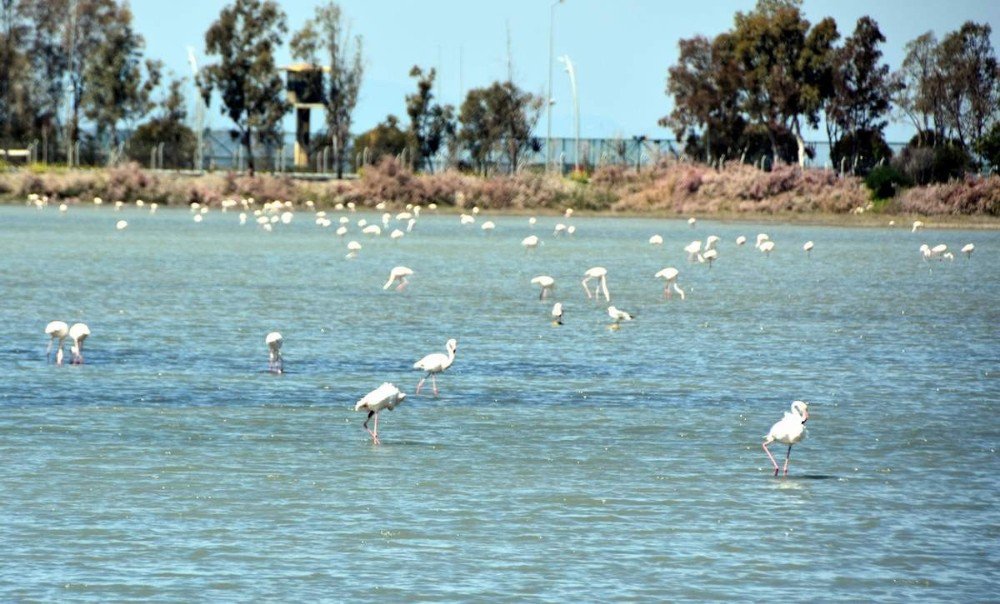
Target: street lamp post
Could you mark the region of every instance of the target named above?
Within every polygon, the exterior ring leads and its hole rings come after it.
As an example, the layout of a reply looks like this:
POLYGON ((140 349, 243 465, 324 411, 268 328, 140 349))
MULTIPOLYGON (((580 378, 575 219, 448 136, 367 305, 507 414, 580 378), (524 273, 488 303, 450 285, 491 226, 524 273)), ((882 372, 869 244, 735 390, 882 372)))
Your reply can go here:
POLYGON ((577 87, 574 67, 569 57, 564 55, 558 59, 565 65, 565 69, 569 77, 571 85, 573 99, 575 123, 575 148, 574 171, 580 171, 580 119, 578 97, 577 87))
POLYGON ((550 25, 548 67, 548 88, 546 101, 547 113, 546 165, 546 172, 551 169, 552 144, 551 115, 553 101, 552 94, 552 67, 554 60, 554 52, 553 48, 554 38, 554 12, 557 5, 562 3, 565 0, 555 0, 550 7, 550 25))

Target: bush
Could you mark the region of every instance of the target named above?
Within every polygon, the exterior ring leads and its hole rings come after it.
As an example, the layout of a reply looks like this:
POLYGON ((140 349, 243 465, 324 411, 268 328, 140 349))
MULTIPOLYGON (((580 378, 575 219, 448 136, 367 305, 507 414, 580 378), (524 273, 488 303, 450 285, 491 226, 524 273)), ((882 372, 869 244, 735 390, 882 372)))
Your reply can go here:
POLYGON ((872 198, 874 200, 888 199, 895 196, 898 190, 912 185, 912 181, 902 172, 891 165, 883 165, 874 167, 865 179, 865 184, 871 192, 872 198))

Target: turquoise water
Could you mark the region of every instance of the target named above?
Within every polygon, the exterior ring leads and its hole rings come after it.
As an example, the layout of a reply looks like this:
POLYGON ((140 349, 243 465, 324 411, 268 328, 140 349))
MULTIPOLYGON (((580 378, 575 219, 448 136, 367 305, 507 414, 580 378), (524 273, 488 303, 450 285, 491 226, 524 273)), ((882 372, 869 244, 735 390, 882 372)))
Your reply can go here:
POLYGON ((0 600, 15 600, 542 600, 996 600, 1000 598, 998 408, 1000 398, 1000 233, 814 227, 634 219, 574 218, 576 236, 556 238, 549 217, 530 230, 525 217, 496 217, 492 236, 451 216, 425 215, 402 240, 362 238, 355 225, 347 240, 317 226, 306 212, 270 233, 215 211, 197 225, 186 210, 44 209, 0 207, 0 318, 8 331, 0 348, 0 544, 0 600), (809 437, 792 450, 789 477, 775 478, 759 443, 794 399, 810 400, 809 437), (90 324, 85 366, 46 365, 44 325, 53 319, 90 324), (352 404, 386 380, 408 392, 404 405, 380 417, 381 446, 372 445, 352 404), (439 378, 440 396, 412 392, 420 374, 411 365, 453 337, 459 341, 457 361, 439 378), (587 301, 579 280, 591 265, 607 266, 613 302, 637 318, 611 331, 605 305, 587 301), (687 263, 682 246, 711 234, 722 237, 715 267, 687 263), (975 242, 972 260, 925 263, 917 247, 944 242, 953 250, 975 242), (264 335, 274 329, 284 334, 285 375, 268 374, 264 335), (655 271, 676 265, 688 299, 665 301, 655 271), (381 290, 390 268, 403 263, 415 271, 406 291, 381 290), (530 278, 541 273, 556 277, 555 298, 541 303, 530 278), (770 259, 752 248, 757 232, 768 232, 777 245, 770 259), (565 305, 565 326, 551 326, 548 312, 556 299, 565 305), (519 245, 533 231, 545 242, 531 254, 519 245), (356 260, 344 260, 350 237, 365 246, 356 260), (658 232, 666 243, 657 249, 646 242, 658 232), (800 248, 807 239, 817 244, 809 257, 800 248))

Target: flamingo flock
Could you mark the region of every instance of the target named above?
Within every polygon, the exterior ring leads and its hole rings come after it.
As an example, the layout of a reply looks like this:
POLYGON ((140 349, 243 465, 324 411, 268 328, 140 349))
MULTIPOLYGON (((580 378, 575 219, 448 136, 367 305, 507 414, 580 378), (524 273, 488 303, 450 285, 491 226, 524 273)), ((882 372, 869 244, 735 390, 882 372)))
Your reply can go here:
MULTIPOLYGON (((761 444, 777 475, 783 471, 787 476, 791 447, 806 438, 805 426, 809 416, 809 403, 797 399, 783 418, 771 427, 761 444), (788 446, 782 469, 768 447, 774 443, 788 446)), ((375 240, 387 232, 390 240, 397 241, 415 228, 421 210, 420 206, 408 206, 406 211, 394 215, 384 211, 380 218, 381 224, 369 224, 366 219, 354 220, 341 215, 336 235, 343 236, 350 232, 353 224, 365 236, 375 240)), ((91 332, 85 323, 76 323, 71 326, 62 321, 52 321, 44 328, 49 340, 45 360, 52 361, 57 365, 63 364, 65 341, 70 340, 71 364, 84 364, 83 347, 91 332)), ((374 444, 379 444, 379 412, 399 406, 407 395, 392 383, 386 382, 357 400, 354 411, 368 412, 363 426, 374 444)), ((612 304, 608 281, 609 270, 603 266, 594 266, 584 271, 582 283, 587 299, 600 301, 602 295, 614 330, 635 319, 635 314, 612 304)), ((434 352, 421 358, 412 365, 423 374, 415 385, 415 394, 419 395, 429 377, 434 396, 440 393, 435 379, 452 366, 457 354, 457 339, 451 338, 445 344, 445 352, 434 352)), ((720 257, 721 237, 710 235, 703 240, 691 241, 682 247, 690 263, 708 264, 709 270, 720 257)), ((255 212, 255 223, 268 232, 293 222, 294 214, 289 203, 271 202, 255 212)), ((677 282, 681 272, 671 265, 655 273, 654 278, 663 280, 663 298, 670 301, 675 294, 683 301, 687 295, 677 282)), ((268 370, 276 374, 284 373, 282 352, 283 336, 275 331, 264 336, 268 352, 268 370)), ((400 265, 392 268, 382 290, 405 291, 415 271, 400 265)), ((953 260, 954 256, 945 243, 932 246, 924 244, 919 247, 923 260, 953 260)), ((531 279, 530 283, 539 288, 538 300, 545 300, 553 295, 556 280, 551 275, 541 274, 531 279)), ((777 245, 767 233, 756 235, 754 248, 766 256, 777 252, 777 245)), ((564 304, 556 301, 549 312, 554 326, 564 325, 564 304)), ((564 237, 576 233, 575 224, 557 223, 552 233, 552 237, 564 237)), ((537 235, 528 235, 520 241, 527 252, 536 251, 543 243, 537 235)), ((461 214, 460 225, 474 225, 480 216, 479 207, 473 207, 470 214, 461 214)), ((355 239, 347 243, 348 259, 358 258, 362 247, 355 239)), ((333 225, 325 212, 316 212, 315 223, 320 229, 333 225)), ((222 203, 222 211, 242 205, 248 211, 253 202, 227 200, 222 203)), ((660 248, 666 243, 664 237, 657 234, 648 238, 648 245, 660 248)), ((199 222, 209 209, 191 204, 195 222, 199 222)), ((497 224, 486 219, 479 228, 487 235, 497 230, 497 224)), ((970 243, 961 247, 961 253, 971 260, 976 245, 970 243)), ((800 247, 810 258, 816 245, 811 239, 800 247)), ((926 226, 920 221, 915 221, 910 232, 923 232, 926 226)), ((353 212, 357 209, 351 203, 338 205, 336 209, 353 212)), ((121 232, 129 226, 127 220, 118 220, 114 227, 121 232)), ((741 235, 734 240, 737 247, 745 245, 748 237, 741 235)), ((248 224, 248 214, 240 212, 239 224, 248 224)), ((537 219, 532 216, 528 221, 530 229, 536 227, 537 219)), ((699 226, 696 219, 692 218, 687 222, 692 229, 699 226)), ((64 203, 58 210, 64 215, 69 210, 64 203)), ((572 215, 571 209, 564 214, 568 221, 572 215)), ((123 204, 115 203, 115 211, 121 210, 123 204)), ((150 213, 155 213, 156 204, 151 204, 150 213)), ((101 205, 102 201, 95 197, 94 204, 101 205)))

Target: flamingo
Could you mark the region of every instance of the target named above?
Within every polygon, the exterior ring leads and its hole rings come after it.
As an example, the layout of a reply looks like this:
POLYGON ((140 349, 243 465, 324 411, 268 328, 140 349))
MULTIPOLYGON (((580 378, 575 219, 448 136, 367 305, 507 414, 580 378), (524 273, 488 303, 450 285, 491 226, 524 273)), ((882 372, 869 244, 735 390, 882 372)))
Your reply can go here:
POLYGON ((600 291, 603 291, 606 301, 610 302, 610 297, 607 285, 607 269, 599 266, 588 269, 585 273, 585 277, 581 282, 587 294, 588 298, 599 298, 600 291), (587 284, 590 280, 595 278, 600 280, 592 296, 587 284))
POLYGON ((696 225, 697 220, 693 217, 692 217, 688 219, 688 225, 693 229, 696 225))
POLYGON ((698 256, 702 246, 702 242, 699 240, 695 240, 697 241, 693 241, 684 247, 684 251, 688 254, 688 260, 692 261, 698 256))
POLYGON ((359 252, 362 248, 361 244, 356 241, 352 240, 347 244, 347 248, 350 252, 344 257, 347 259, 353 259, 357 257, 359 252))
POLYGON ((400 281, 396 288, 397 291, 402 291, 409 282, 406 277, 413 275, 413 271, 409 268, 404 266, 397 266, 391 269, 389 277, 383 287, 383 291, 389 289, 395 281, 400 281))
POLYGON ((716 244, 720 241, 719 236, 711 235, 706 238, 704 246, 704 250, 710 250, 715 249, 716 244))
POLYGON ((745 236, 741 235, 736 238, 736 245, 741 246, 745 244, 747 239, 745 236))
POLYGON ((126 229, 128 226, 128 222, 123 219, 116 222, 116 229, 120 231, 126 229))
POLYGON ((566 231, 567 228, 565 224, 561 223, 557 223, 554 228, 554 230, 553 235, 557 236, 566 231))
POLYGON ((919 248, 922 254, 924 260, 935 259, 941 260, 947 251, 947 244, 940 244, 931 248, 926 244, 922 244, 920 248, 919 248))
POLYGON ((58 347, 55 364, 61 366, 63 358, 63 347, 66 336, 67 337, 69 330, 67 323, 58 320, 48 323, 45 329, 46 335, 50 336, 50 341, 46 351, 46 361, 49 361, 53 344, 58 340, 58 347))
POLYGON ((431 377, 433 391, 436 396, 439 393, 436 385, 435 375, 442 372, 450 367, 455 359, 457 348, 457 340, 453 339, 449 339, 446 344, 447 355, 440 353, 434 353, 427 355, 416 362, 413 366, 414 369, 419 369, 427 372, 425 376, 421 378, 416 387, 416 394, 418 394, 427 377, 431 377))
POLYGON ((962 247, 961 250, 962 253, 966 254, 968 260, 970 259, 973 252, 974 252, 975 248, 974 244, 970 243, 962 247))
POLYGON ((667 267, 657 272, 654 276, 656 278, 661 278, 665 279, 664 292, 664 298, 669 300, 672 296, 671 287, 680 295, 683 301, 685 298, 685 292, 677 285, 676 280, 680 272, 675 267, 667 267))
POLYGON ((707 262, 709 265, 710 270, 713 263, 718 257, 718 253, 717 249, 707 249, 703 254, 699 254, 698 258, 700 262, 707 262))
POLYGON ((83 323, 76 323, 69 327, 68 333, 69 337, 73 342, 71 346, 72 364, 83 364, 84 360, 82 353, 82 349, 84 341, 91 333, 89 327, 83 323))
POLYGON ((759 233, 756 238, 755 248, 760 249, 763 243, 770 240, 770 236, 764 233, 759 233))
POLYGON ((650 245, 662 245, 663 243, 663 237, 657 234, 652 236, 651 236, 648 241, 650 245))
POLYGON ((393 230, 390 234, 390 238, 395 241, 403 237, 404 236, 404 232, 398 228, 393 230))
POLYGON ((634 316, 628 312, 611 305, 607 310, 608 314, 613 321, 612 329, 619 329, 621 321, 629 321, 633 320, 634 316))
POLYGON ((481 225, 481 229, 484 233, 488 234, 495 230, 496 226, 494 222, 488 220, 481 225))
POLYGON ((521 245, 525 247, 527 251, 528 250, 532 250, 537 248, 540 242, 539 238, 535 235, 531 235, 526 237, 521 241, 521 245))
POLYGON ((554 304, 551 313, 552 318, 553 316, 553 325, 563 325, 563 307, 561 303, 558 302, 554 304))
POLYGON ((779 467, 772 454, 766 446, 775 441, 788 445, 783 474, 787 475, 788 464, 792 445, 796 444, 804 439, 806 435, 805 424, 809 417, 808 410, 808 403, 797 400, 792 403, 790 412, 786 412, 783 418, 772 426, 762 445, 769 458, 774 466, 774 475, 777 476, 779 472, 779 467))
POLYGON ((366 235, 377 236, 381 235, 381 227, 375 224, 365 226, 362 230, 362 233, 366 235))
POLYGON ((923 228, 924 224, 921 220, 917 220, 912 223, 912 226, 911 233, 915 232, 923 228))
POLYGON ((363 425, 366 431, 372 436, 373 444, 381 444, 378 435, 378 413, 384 409, 392 410, 398 405, 402 403, 406 395, 391 383, 386 382, 357 401, 355 411, 368 410, 368 415, 363 425), (368 423, 374 415, 374 430, 368 428, 368 423))
POLYGON ((810 240, 806 242, 803 246, 803 250, 809 255, 811 255, 811 252, 814 247, 814 242, 810 240))
POLYGON ((761 243, 759 250, 769 257, 769 255, 773 250, 775 246, 774 242, 770 240, 766 240, 761 243))
POLYGON ((460 215, 460 221, 462 225, 473 224, 475 221, 475 217, 471 215, 465 214, 464 213, 460 215))
POLYGON ((539 300, 544 300, 554 287, 554 278, 547 275, 540 275, 531 279, 531 284, 539 285, 541 289, 539 297, 539 300))
POLYGON ((283 373, 283 358, 281 354, 281 348, 283 341, 283 337, 278 331, 267 333, 265 341, 269 351, 269 371, 280 374, 283 373))

